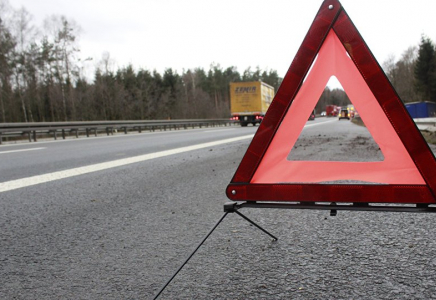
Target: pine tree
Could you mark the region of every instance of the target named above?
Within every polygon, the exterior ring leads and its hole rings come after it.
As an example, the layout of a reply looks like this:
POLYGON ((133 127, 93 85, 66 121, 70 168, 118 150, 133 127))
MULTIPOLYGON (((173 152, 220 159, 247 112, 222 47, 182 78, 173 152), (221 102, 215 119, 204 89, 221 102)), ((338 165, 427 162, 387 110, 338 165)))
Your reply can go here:
POLYGON ((436 52, 435 47, 432 41, 427 37, 422 36, 418 52, 418 57, 416 63, 414 72, 415 76, 416 83, 416 88, 418 92, 421 96, 423 100, 428 100, 436 102, 436 85, 435 81, 436 75, 435 76, 436 68, 436 52))

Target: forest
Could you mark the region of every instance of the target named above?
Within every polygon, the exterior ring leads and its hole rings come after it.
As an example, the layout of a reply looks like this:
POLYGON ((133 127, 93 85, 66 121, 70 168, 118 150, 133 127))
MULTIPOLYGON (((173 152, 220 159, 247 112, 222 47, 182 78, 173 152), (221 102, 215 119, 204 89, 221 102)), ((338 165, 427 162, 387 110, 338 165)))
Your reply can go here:
MULTIPOLYGON (((184 70, 180 74, 169 66, 162 74, 154 70, 138 69, 132 64, 113 70, 109 52, 103 55, 91 80, 83 75, 88 59, 80 58, 80 47, 77 41, 80 34, 80 26, 65 16, 54 15, 46 18, 41 29, 31 24, 31 14, 24 8, 15 10, 4 0, 0 2, 0 123, 27 122, 162 119, 187 119, 228 118, 230 114, 229 83, 237 81, 262 81, 274 87, 276 92, 281 83, 282 79, 275 70, 262 70, 258 67, 250 68, 240 72, 233 66, 223 67, 218 64, 211 64, 208 69, 199 68, 184 70)), ((382 64, 384 71, 404 102, 427 101, 436 102, 436 49, 432 40, 423 35, 420 44, 407 49, 400 58, 391 57, 382 64)), ((326 87, 316 108, 317 113, 322 112, 327 104, 345 105, 350 101, 343 90, 326 87)))

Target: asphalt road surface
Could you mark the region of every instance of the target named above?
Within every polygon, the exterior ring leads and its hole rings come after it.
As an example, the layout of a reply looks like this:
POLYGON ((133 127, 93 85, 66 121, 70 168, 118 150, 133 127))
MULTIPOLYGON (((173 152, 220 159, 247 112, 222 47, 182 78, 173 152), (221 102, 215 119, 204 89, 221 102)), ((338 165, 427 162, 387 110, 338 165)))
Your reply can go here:
MULTIPOLYGON (((51 142, 42 142, 0 146, 0 299, 151 299, 223 214, 223 205, 227 200, 224 192, 249 144, 251 135, 258 129, 250 126, 245 128, 230 127, 135 134, 51 142)), ((436 250, 435 215, 427 214, 338 211, 337 217, 330 217, 327 211, 248 209, 241 211, 280 239, 276 242, 235 214, 228 215, 197 253, 162 294, 159 299, 436 299, 436 250)), ((288 157, 298 160, 366 161, 383 159, 378 148, 364 128, 345 121, 321 118, 310 122, 288 157)))

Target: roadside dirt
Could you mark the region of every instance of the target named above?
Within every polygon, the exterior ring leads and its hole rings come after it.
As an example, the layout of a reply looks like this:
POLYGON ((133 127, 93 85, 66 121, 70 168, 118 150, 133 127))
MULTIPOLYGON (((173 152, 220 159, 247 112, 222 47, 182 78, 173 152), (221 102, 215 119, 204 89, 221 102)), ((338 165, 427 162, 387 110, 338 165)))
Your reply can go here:
POLYGON ((331 126, 317 126, 312 128, 308 128, 303 131, 288 156, 288 160, 303 161, 337 161, 352 162, 375 161, 383 161, 384 157, 379 147, 365 127, 356 125, 346 120, 341 120, 331 126))
POLYGON ((421 131, 421 133, 427 142, 428 143, 434 145, 436 145, 436 132, 433 132, 421 131))

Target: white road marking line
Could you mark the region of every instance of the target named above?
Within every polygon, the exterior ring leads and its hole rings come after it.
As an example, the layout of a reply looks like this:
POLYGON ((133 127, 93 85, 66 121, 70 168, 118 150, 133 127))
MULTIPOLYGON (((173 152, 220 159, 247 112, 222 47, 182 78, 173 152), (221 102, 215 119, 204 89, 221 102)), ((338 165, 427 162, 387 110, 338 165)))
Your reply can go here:
POLYGON ((39 148, 33 148, 25 149, 13 150, 5 151, 1 151, 0 154, 10 153, 21 152, 28 151, 39 150, 46 149, 45 147, 41 147, 39 148))
POLYGON ((303 127, 310 127, 314 126, 323 125, 327 123, 336 122, 339 120, 335 119, 333 120, 325 121, 313 124, 307 124, 303 127))
MULTIPOLYGON (((226 139, 218 141, 189 146, 153 153, 102 163, 60 171, 24 178, 0 183, 0 192, 4 192, 30 186, 71 177, 108 169, 153 159, 181 153, 229 143, 247 139, 253 138, 254 134, 250 134, 239 137, 226 139)), ((327 121, 314 124, 307 124, 305 127, 315 126, 335 121, 338 121, 336 120, 327 121)), ((31 148, 34 149, 41 149, 39 148, 31 148)))
POLYGON ((238 137, 221 140, 213 142, 204 143, 191 146, 184 147, 153 153, 107 162, 81 167, 39 175, 0 183, 0 192, 4 192, 26 187, 39 184, 85 174, 99 171, 135 163, 176 154, 220 145, 252 138, 255 134, 251 134, 238 137))

